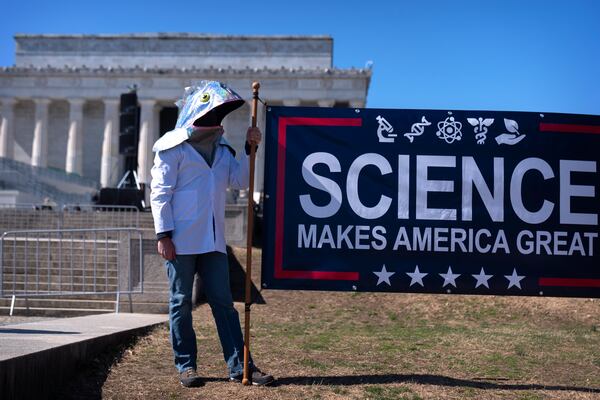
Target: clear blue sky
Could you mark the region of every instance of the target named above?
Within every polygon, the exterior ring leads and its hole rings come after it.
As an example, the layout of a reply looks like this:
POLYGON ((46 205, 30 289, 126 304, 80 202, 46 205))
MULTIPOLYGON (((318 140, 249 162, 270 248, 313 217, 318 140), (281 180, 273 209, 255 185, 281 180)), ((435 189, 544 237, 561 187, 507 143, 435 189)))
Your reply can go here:
POLYGON ((334 67, 363 67, 368 60, 374 61, 373 78, 368 96, 367 107, 512 110, 600 114, 600 1, 591 0, 501 1, 444 1, 440 0, 402 1, 317 1, 309 0, 287 1, 230 1, 126 0, 76 1, 8 0, 3 2, 0 29, 0 65, 12 65, 14 61, 14 43, 12 37, 15 33, 91 33, 189 32, 223 34, 325 34, 334 37, 334 67))

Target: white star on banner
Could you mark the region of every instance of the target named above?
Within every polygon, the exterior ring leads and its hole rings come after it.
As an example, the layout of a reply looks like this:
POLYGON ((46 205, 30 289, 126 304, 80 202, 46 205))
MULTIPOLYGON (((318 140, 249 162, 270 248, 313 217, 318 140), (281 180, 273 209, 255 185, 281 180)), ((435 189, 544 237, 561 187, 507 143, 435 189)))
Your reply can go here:
POLYGON ((427 273, 421 273, 419 270, 418 265, 417 265, 414 272, 410 273, 411 272, 407 272, 406 274, 411 277, 411 282, 409 286, 411 286, 416 283, 419 283, 423 288, 424 286, 422 279, 422 278, 429 274, 427 273))
POLYGON ((505 276, 506 280, 507 278, 509 282, 508 289, 509 289, 513 286, 515 286, 521 289, 520 281, 526 277, 524 276, 518 276, 516 272, 516 269, 513 269, 513 271, 512 275, 505 276))
POLYGON ((388 272, 386 269, 385 264, 384 264, 381 271, 380 272, 374 271, 373 273, 378 277, 377 286, 384 282, 391 286, 390 277, 396 273, 394 272, 388 272))
POLYGON ((456 284, 455 279, 461 275, 459 274, 453 274, 453 273, 450 266, 449 265, 448 272, 445 274, 440 273, 439 275, 444 278, 444 280, 443 287, 444 287, 449 284, 450 284, 456 288, 456 284))
POLYGON ((485 287, 489 289, 488 280, 494 275, 486 275, 484 271, 483 266, 480 273, 476 275, 477 274, 472 274, 473 277, 477 280, 475 288, 479 287, 480 285, 484 285, 485 287))

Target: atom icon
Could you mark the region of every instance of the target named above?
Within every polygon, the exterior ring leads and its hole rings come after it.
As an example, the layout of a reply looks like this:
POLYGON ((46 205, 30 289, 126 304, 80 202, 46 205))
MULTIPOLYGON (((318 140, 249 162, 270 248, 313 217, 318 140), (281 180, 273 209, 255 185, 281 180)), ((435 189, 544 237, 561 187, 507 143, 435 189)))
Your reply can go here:
POLYGON ((437 125, 438 129, 436 135, 441 139, 445 140, 449 145, 455 141, 460 141, 462 137, 461 127, 462 129, 462 123, 455 121, 454 116, 446 118, 444 121, 439 121, 437 125))

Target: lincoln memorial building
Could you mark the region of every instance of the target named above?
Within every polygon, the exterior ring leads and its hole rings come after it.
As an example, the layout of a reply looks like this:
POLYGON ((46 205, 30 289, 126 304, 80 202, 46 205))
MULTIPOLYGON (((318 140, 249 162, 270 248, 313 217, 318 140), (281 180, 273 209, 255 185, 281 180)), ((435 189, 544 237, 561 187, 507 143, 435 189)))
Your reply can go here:
MULTIPOLYGON (((123 157, 119 153, 119 96, 136 86, 141 109, 137 172, 140 182, 149 184, 153 159, 152 144, 165 132, 173 128, 177 117, 177 109, 173 103, 183 95, 183 89, 199 80, 216 80, 224 82, 248 101, 246 105, 232 113, 224 120, 225 136, 236 150, 241 152, 250 120, 251 83, 260 81, 260 98, 269 105, 360 108, 365 106, 371 75, 370 68, 341 69, 333 67, 333 39, 328 36, 229 36, 194 34, 70 35, 35 35, 21 34, 15 36, 16 47, 15 66, 0 67, 0 158, 4 166, 0 190, 27 191, 25 185, 18 186, 20 178, 10 178, 7 169, 25 165, 52 173, 52 182, 64 182, 61 191, 68 191, 69 186, 115 187, 123 175, 123 157)), ((263 185, 264 147, 257 152, 256 191, 261 192, 263 185)), ((259 105, 259 126, 264 131, 265 105, 259 105)))

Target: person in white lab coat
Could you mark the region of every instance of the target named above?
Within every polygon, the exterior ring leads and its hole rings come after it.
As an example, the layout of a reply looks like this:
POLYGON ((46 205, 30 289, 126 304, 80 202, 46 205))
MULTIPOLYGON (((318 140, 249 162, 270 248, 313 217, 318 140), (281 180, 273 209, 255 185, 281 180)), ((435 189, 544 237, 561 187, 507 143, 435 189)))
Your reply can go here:
MULTIPOLYGON (((243 339, 238 314, 234 307, 230 287, 225 238, 225 205, 227 188, 248 189, 248 154, 250 145, 257 145, 261 139, 261 133, 256 127, 247 130, 246 153, 238 162, 234 150, 223 137, 222 118, 245 103, 236 93, 220 82, 202 81, 197 85, 187 89, 183 99, 177 103, 180 112, 175 129, 166 133, 155 143, 153 149, 156 153, 152 170, 151 205, 158 242, 157 251, 165 260, 170 289, 169 315, 171 341, 181 384, 187 387, 200 386, 204 383, 197 373, 197 351, 195 334, 192 324, 192 304, 191 299, 194 276, 197 271, 203 281, 205 293, 213 314, 231 381, 241 382, 243 370, 243 339)), ((251 381, 255 386, 273 383, 273 377, 260 371, 250 359, 251 381)))

